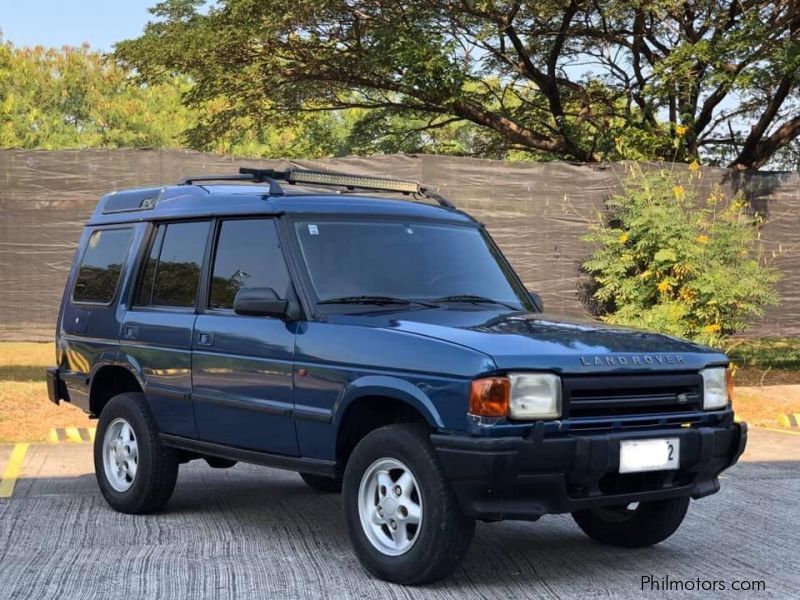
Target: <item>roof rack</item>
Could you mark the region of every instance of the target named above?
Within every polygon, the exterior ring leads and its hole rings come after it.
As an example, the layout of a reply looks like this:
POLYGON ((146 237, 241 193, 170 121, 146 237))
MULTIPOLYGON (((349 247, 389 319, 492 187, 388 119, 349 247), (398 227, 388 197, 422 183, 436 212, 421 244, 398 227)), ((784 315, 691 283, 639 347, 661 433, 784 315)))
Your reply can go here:
POLYGON ((238 175, 211 175, 192 177, 181 180, 177 185, 191 185, 197 182, 216 181, 245 181, 270 184, 270 195, 283 195, 284 191, 279 183, 280 180, 290 184, 318 185, 343 187, 349 190, 361 189, 394 192, 428 198, 447 208, 455 208, 454 204, 445 197, 414 181, 373 177, 326 171, 290 168, 282 170, 241 167, 238 175))
POLYGON ((207 175, 187 177, 179 181, 176 185, 193 185, 199 183, 218 181, 246 181, 254 183, 270 183, 270 195, 283 195, 284 191, 274 177, 259 176, 249 173, 243 173, 243 167, 238 175, 207 175))

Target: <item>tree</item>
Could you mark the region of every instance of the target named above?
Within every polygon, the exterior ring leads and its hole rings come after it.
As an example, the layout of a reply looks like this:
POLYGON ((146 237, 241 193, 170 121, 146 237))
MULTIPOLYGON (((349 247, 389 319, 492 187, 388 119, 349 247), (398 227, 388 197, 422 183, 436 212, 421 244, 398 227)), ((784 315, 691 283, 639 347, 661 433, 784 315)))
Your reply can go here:
POLYGON ((763 307, 779 303, 774 286, 781 274, 765 257, 759 241, 760 217, 747 211, 741 199, 729 199, 719 187, 701 199, 699 195, 701 174, 698 167, 690 167, 688 180, 665 170, 646 173, 634 166, 625 183, 624 192, 608 201, 609 212, 599 215, 599 220, 584 239, 597 245, 592 257, 583 264, 584 271, 592 276, 594 289, 589 309, 608 322, 660 331, 718 346, 725 337, 747 328, 749 319, 763 315, 763 307))
POLYGON ((116 56, 149 83, 177 74, 189 76, 194 84, 186 99, 194 108, 217 102, 223 109, 202 114, 192 138, 201 144, 232 130, 243 117, 261 123, 288 123, 301 114, 357 108, 372 122, 402 118, 409 130, 432 132, 463 123, 482 134, 484 145, 524 151, 539 159, 558 158, 591 162, 619 158, 705 160, 743 169, 788 160, 800 131, 798 108, 800 7, 797 0, 665 0, 657 3, 644 0, 508 2, 479 0, 219 0, 209 7, 203 0, 166 0, 151 10, 157 18, 140 38, 119 43, 116 56))
POLYGON ((36 48, 15 48, 11 43, 0 43, 0 147, 45 148, 50 149, 92 147, 179 147, 183 131, 191 127, 195 120, 190 110, 182 105, 181 97, 187 86, 186 81, 174 78, 152 86, 130 84, 130 73, 87 47, 58 49, 36 48))
MULTIPOLYGON (((198 111, 184 105, 181 98, 192 87, 185 77, 166 77, 153 84, 134 82, 131 71, 86 46, 78 48, 21 48, 0 41, 0 147, 60 149, 70 148, 123 147, 194 148, 251 156, 320 157, 349 152, 349 143, 358 143, 352 136, 350 122, 354 117, 348 114, 311 114, 288 126, 278 128, 244 122, 238 127, 202 146, 194 146, 186 134, 198 122, 198 111)), ((210 103, 203 108, 211 113, 221 108, 219 104, 210 103)))

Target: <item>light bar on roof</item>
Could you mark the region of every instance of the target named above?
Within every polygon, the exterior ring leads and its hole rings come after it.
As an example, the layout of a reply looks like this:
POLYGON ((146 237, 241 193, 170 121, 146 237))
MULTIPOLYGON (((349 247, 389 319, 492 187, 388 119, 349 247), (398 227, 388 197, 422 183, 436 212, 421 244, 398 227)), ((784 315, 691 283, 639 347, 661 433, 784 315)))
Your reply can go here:
POLYGON ((330 172, 303 170, 290 170, 287 179, 292 183, 303 183, 341 186, 355 188, 391 191, 413 194, 420 193, 420 187, 417 182, 405 180, 399 180, 362 176, 331 173, 330 172))

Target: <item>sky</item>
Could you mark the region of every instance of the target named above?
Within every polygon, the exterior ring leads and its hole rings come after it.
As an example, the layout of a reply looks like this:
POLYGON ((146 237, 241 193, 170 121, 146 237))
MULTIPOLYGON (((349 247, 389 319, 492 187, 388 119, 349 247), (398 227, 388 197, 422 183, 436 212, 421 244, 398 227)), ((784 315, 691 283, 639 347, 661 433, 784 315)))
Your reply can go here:
POLYGON ((17 46, 31 46, 40 45, 52 47, 75 46, 88 42, 94 50, 111 51, 115 42, 139 36, 151 16, 147 9, 159 0, 0 0, 0 28, 3 40, 12 42, 17 46))

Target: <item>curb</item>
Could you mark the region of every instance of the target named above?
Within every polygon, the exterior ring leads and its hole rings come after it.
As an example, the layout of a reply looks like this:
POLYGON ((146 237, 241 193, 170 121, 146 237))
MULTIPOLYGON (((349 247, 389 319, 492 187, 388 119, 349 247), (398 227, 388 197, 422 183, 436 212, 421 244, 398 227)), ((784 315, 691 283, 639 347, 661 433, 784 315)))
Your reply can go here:
POLYGON ((800 413, 791 413, 789 414, 782 414, 778 415, 777 420, 778 423, 781 427, 794 428, 800 427, 800 413))
POLYGON ((789 435, 800 436, 800 431, 796 429, 792 429, 772 427, 760 426, 754 426, 753 429, 755 429, 773 432, 780 433, 785 435, 789 435))
POLYGON ((66 443, 84 443, 93 442, 95 438, 96 428, 93 427, 89 428, 83 427, 79 428, 75 427, 69 427, 65 428, 55 428, 50 430, 47 437, 47 441, 51 444, 66 443))

